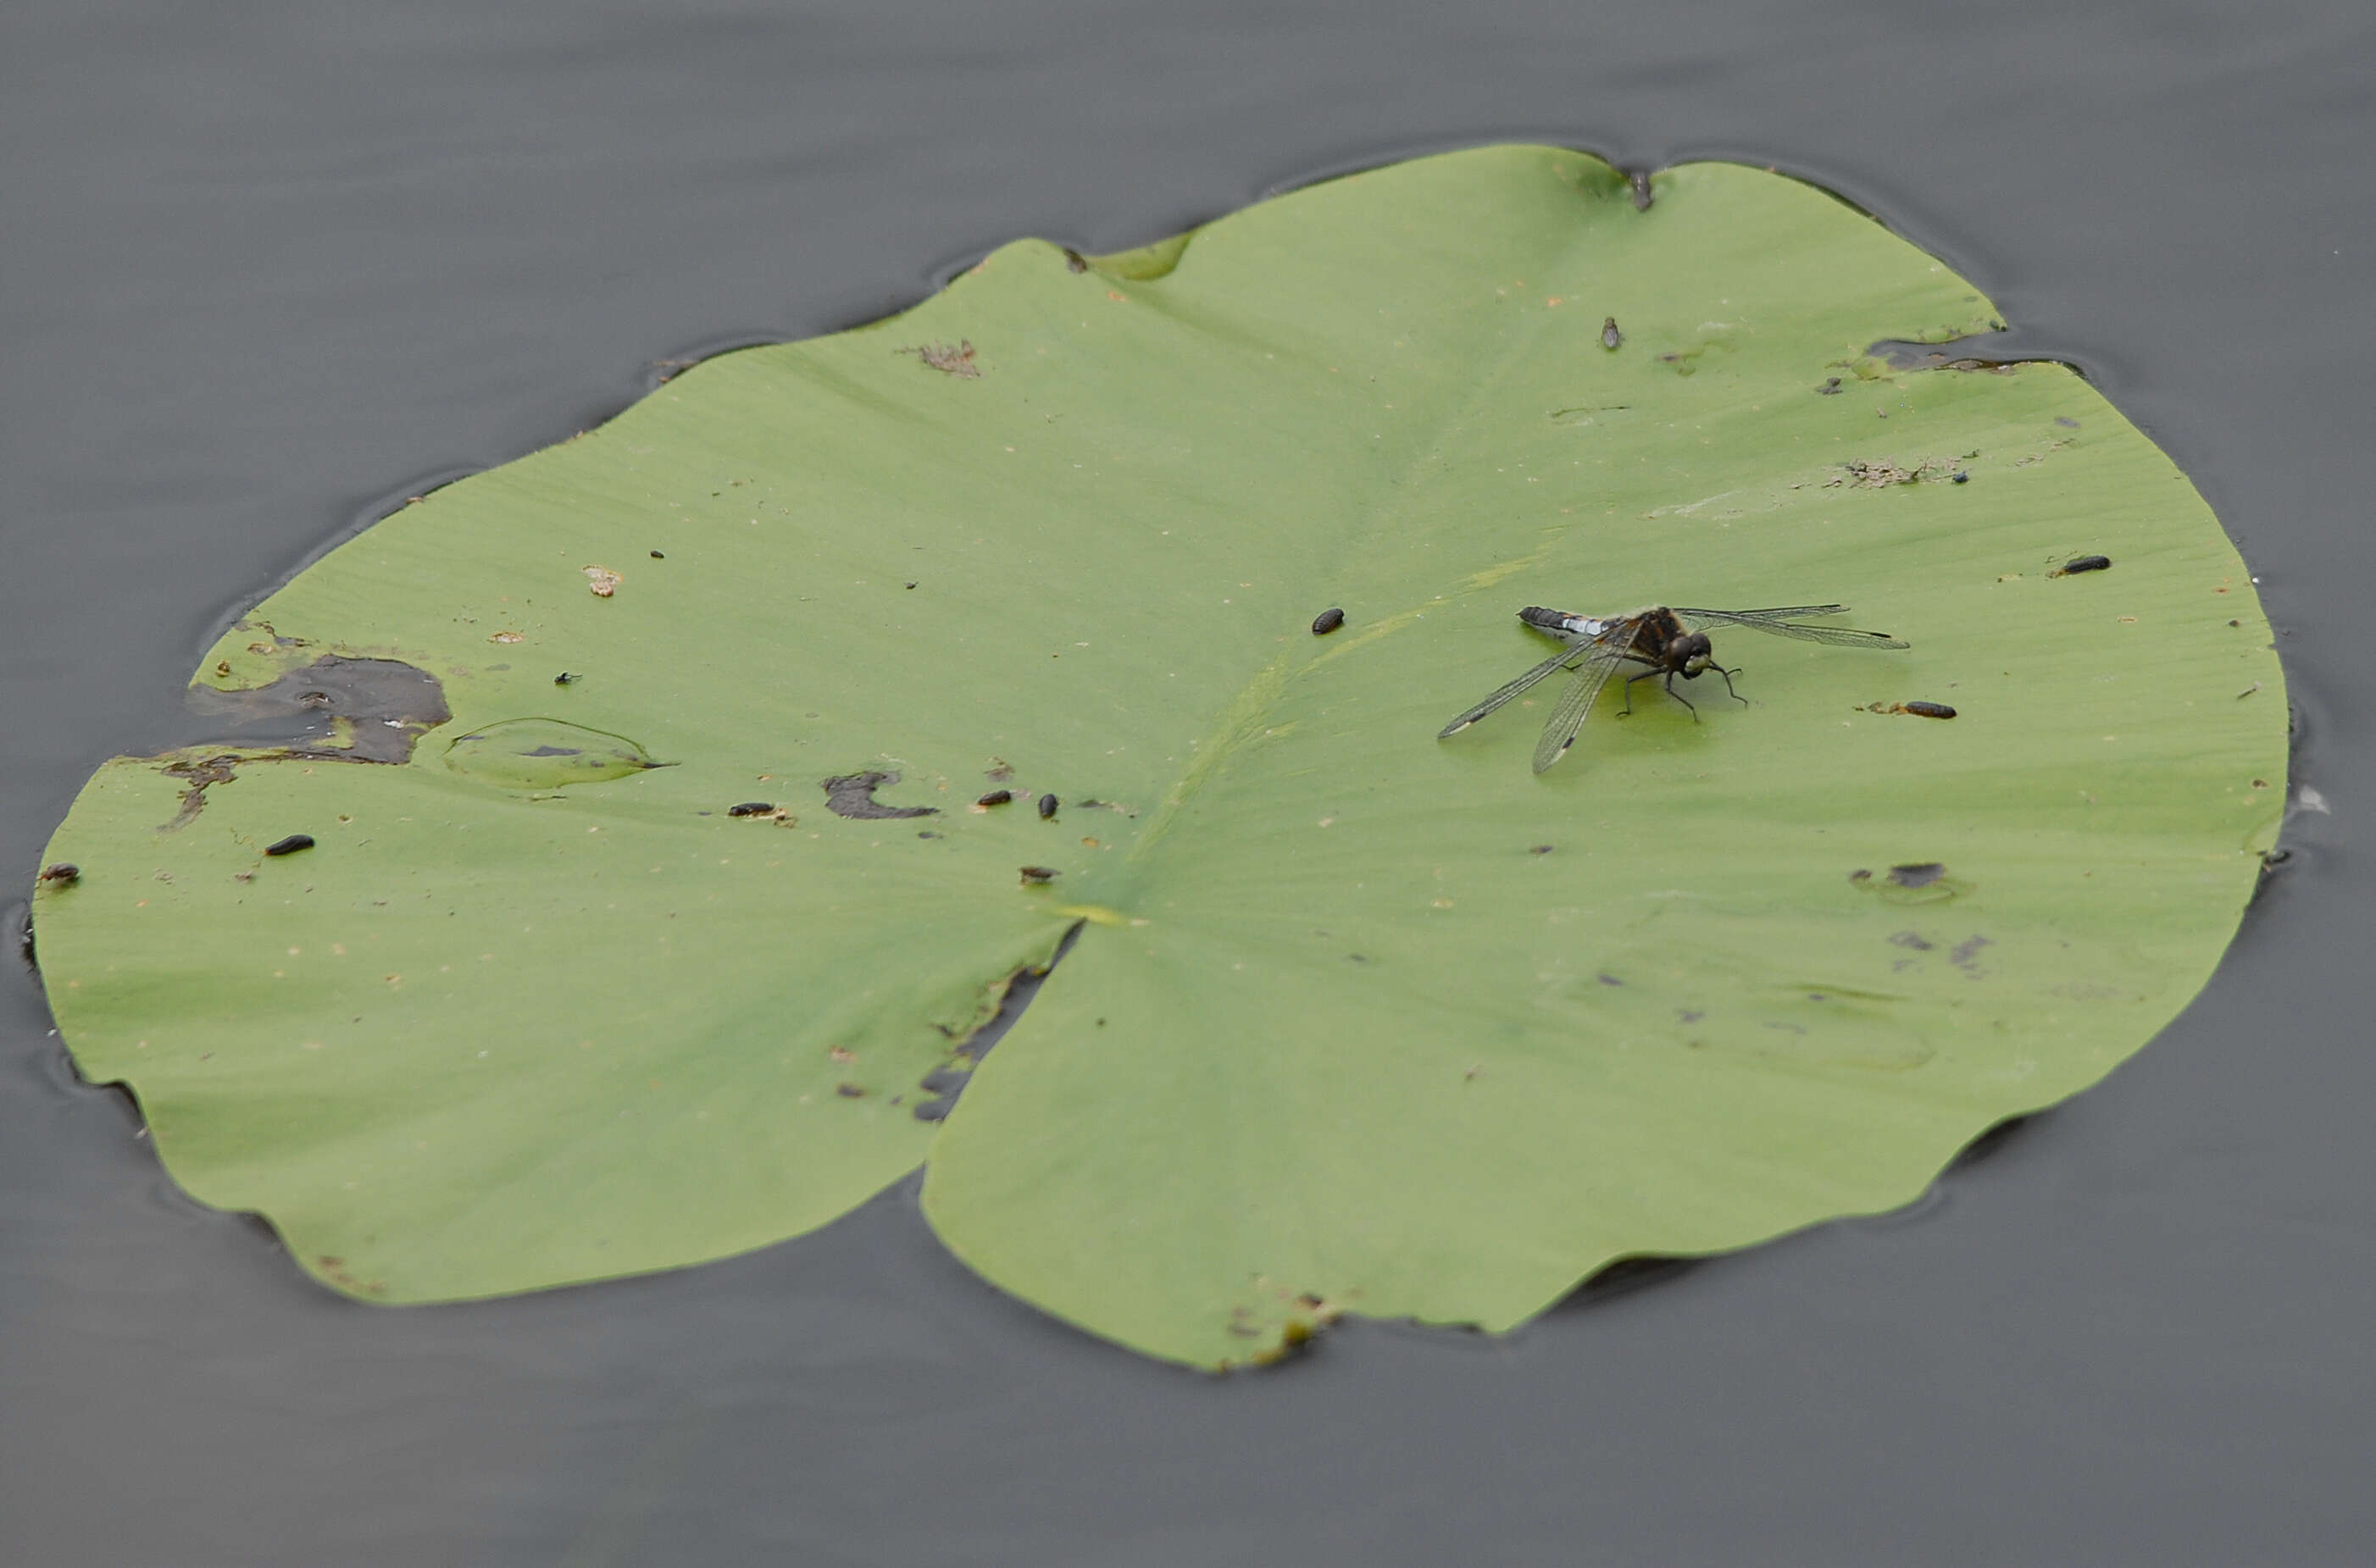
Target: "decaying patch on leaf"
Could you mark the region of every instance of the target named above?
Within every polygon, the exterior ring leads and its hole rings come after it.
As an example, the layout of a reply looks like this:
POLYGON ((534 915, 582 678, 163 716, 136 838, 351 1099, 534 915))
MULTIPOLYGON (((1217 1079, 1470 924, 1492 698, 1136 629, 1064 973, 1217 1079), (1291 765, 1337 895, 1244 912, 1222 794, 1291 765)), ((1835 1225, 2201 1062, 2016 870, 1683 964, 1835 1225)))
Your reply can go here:
POLYGON ((609 568, 596 564, 588 564, 581 569, 588 580, 589 589, 596 597, 611 598, 624 580, 622 575, 609 568))
POLYGON ((194 820, 206 806, 206 791, 209 787, 233 781, 235 766, 243 759, 234 754, 223 754, 198 758, 183 758, 165 764, 160 770, 168 776, 186 781, 178 813, 172 820, 160 826, 159 832, 174 832, 194 820))
POLYGON ((881 786, 898 783, 899 772, 869 771, 847 776, 838 776, 821 780, 821 786, 826 793, 828 809, 841 817, 859 820, 907 818, 939 814, 935 807, 894 807, 875 801, 873 790, 881 786))
POLYGON ((325 655, 261 686, 233 690, 195 685, 185 698, 196 731, 182 747, 236 745, 306 759, 401 765, 410 760, 419 737, 451 719, 440 681, 427 671, 403 660, 325 655))
POLYGON ((939 342, 903 348, 897 352, 916 354, 924 365, 955 377, 972 379, 980 377, 981 372, 976 362, 976 350, 969 340, 962 340, 955 346, 939 342))

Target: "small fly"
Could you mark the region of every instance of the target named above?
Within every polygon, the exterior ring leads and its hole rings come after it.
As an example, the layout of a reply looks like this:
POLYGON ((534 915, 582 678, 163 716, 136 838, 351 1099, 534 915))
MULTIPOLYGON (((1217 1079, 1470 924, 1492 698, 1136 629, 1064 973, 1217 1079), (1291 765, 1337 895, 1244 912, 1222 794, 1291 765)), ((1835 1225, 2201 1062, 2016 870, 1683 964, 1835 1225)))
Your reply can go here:
POLYGON ((1556 764, 1571 746, 1605 684, 1621 667, 1630 664, 1645 667, 1625 680, 1629 713, 1633 683, 1663 675, 1665 690, 1696 715, 1695 706, 1673 689, 1677 675, 1688 681, 1712 670, 1724 679, 1729 695, 1745 703, 1731 687, 1732 671, 1715 663, 1708 634, 1687 627, 1685 620, 1744 626, 1775 635, 1840 647, 1903 649, 1909 645, 1884 634, 1801 624, 1797 617, 1844 615, 1847 606, 1825 604, 1732 611, 1654 606, 1606 618, 1586 617, 1532 605, 1517 612, 1529 626, 1566 640, 1562 650, 1456 717, 1439 732, 1439 740, 1452 736, 1503 707, 1554 673, 1572 671, 1577 677, 1559 701, 1535 749, 1532 769, 1538 775, 1556 764))

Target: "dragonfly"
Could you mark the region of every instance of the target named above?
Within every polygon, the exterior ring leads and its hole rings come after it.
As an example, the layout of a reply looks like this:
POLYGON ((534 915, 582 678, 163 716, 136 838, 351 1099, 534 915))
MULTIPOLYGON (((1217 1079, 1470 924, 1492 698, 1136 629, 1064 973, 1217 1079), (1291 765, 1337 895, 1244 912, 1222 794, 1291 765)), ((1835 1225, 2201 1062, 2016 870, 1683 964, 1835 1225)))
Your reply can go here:
POLYGON ((1528 605, 1517 613, 1527 625, 1565 640, 1566 647, 1458 715, 1438 733, 1445 740, 1503 707, 1556 672, 1572 671, 1577 676, 1558 702, 1535 749, 1532 770, 1540 775, 1558 762, 1573 744, 1601 691, 1621 667, 1642 666, 1625 679, 1626 711, 1631 712, 1631 688, 1638 681, 1664 676, 1664 689, 1697 716, 1696 707, 1673 687, 1678 675, 1688 682, 1711 670, 1723 677, 1729 695, 1747 704, 1731 686, 1736 672, 1715 662, 1709 635, 1686 623, 1744 626, 1768 634, 1838 647, 1902 650, 1909 644, 1882 633, 1803 624, 1802 618, 1845 615, 1846 605, 1818 604, 1734 611, 1652 606, 1609 617, 1590 617, 1528 605))

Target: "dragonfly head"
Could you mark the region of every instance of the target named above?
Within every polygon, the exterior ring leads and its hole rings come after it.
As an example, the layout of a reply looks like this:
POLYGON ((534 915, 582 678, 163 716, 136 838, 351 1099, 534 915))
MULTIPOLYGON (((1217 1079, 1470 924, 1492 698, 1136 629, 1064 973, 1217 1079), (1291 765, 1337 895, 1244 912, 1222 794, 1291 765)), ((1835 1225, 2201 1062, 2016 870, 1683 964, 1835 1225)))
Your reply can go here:
POLYGON ((1667 654, 1669 666, 1689 679, 1695 677, 1712 665, 1712 646, 1707 634, 1694 631, 1670 640, 1667 654))

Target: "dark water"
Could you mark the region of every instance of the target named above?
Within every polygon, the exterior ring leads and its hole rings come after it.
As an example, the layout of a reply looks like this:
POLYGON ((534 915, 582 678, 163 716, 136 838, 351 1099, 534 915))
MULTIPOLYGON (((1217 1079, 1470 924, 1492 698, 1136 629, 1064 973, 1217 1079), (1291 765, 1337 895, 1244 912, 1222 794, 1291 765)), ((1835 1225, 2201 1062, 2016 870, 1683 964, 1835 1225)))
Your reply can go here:
POLYGON ((2195 477, 2261 574, 2302 719, 2299 772, 2334 807, 2291 825, 2293 851, 2206 994, 2155 1046, 2096 1091, 1999 1141, 1905 1216, 1828 1227, 1750 1253, 1605 1282, 1505 1342, 1356 1324, 1280 1374, 1214 1382, 1111 1351, 993 1294, 940 1252, 902 1190, 814 1239, 673 1276, 462 1309, 375 1311, 305 1284, 251 1221, 196 1209, 164 1181, 120 1099, 74 1083, 24 967, 0 964, 0 1560, 39 1565, 799 1564, 940 1565, 1950 1564, 2364 1563, 2376 1538, 2376 1138, 2368 817, 2370 770, 2371 348, 2376 348, 2376 30, 2358 4, 1607 3, 761 6, 742 2, 164 6, 13 0, 0 30, 0 897, 21 899, 45 837, 95 763, 176 723, 181 688, 215 627, 351 528, 439 477, 502 461, 606 416, 650 384, 656 363, 736 340, 814 334, 897 308, 992 244, 1028 232, 1097 251, 1135 244, 1316 173, 1479 139, 1557 139, 1637 164, 1718 155, 1780 166, 1837 188, 1978 281, 2036 351, 2073 360, 2195 477))

